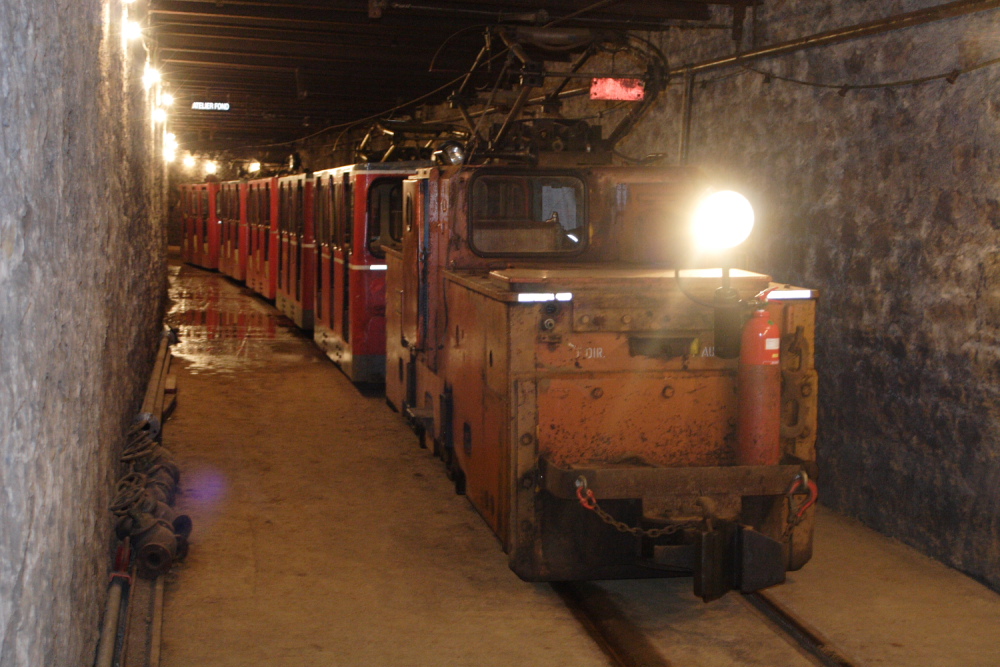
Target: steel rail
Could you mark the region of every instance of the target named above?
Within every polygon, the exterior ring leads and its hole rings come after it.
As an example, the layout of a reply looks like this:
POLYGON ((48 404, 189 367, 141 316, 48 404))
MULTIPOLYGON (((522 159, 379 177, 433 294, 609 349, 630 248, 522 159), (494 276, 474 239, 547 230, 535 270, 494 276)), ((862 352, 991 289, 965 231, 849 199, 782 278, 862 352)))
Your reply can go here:
POLYGON ((659 652, 646 636, 629 620, 606 592, 594 584, 586 582, 555 582, 550 584, 573 614, 616 667, 672 667, 672 663, 659 652))
POLYGON ((784 635, 791 639, 824 667, 855 667, 855 663, 834 647, 830 641, 808 623, 794 615, 789 609, 764 592, 744 593, 742 598, 755 610, 763 616, 784 635))

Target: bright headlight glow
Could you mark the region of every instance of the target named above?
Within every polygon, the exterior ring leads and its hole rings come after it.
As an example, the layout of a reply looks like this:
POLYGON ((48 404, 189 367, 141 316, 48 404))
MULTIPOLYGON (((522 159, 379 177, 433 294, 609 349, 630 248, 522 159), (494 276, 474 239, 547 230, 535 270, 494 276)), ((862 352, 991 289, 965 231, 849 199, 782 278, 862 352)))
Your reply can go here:
POLYGON ((218 171, 218 166, 216 162, 212 161, 206 161, 204 164, 204 170, 206 174, 214 174, 218 171))
POLYGON ((247 168, 249 173, 254 173, 259 172, 261 168, 261 164, 257 161, 252 161, 254 162, 250 162, 247 168))
POLYGON ((754 225, 754 211, 748 200, 742 195, 733 191, 720 191, 711 194, 700 202, 692 218, 692 231, 696 245, 702 250, 717 251, 732 248, 744 242, 750 234, 754 225))
POLYGON ((155 108, 152 112, 152 117, 154 122, 161 123, 165 122, 167 119, 167 113, 165 109, 161 108, 155 108))
POLYGON ((195 157, 189 154, 184 157, 182 162, 184 167, 190 169, 196 165, 196 161, 195 157))

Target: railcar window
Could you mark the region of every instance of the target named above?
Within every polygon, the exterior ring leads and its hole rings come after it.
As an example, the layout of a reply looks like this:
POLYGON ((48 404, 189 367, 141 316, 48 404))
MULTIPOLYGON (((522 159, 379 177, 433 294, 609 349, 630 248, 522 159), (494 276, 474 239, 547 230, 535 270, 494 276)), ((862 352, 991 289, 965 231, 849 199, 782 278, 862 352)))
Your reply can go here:
POLYGON ((383 243, 390 244, 401 241, 402 201, 402 179, 397 177, 392 179, 379 179, 369 188, 368 235, 368 246, 371 253, 377 257, 384 257, 383 243))
POLYGON ((314 197, 313 214, 314 218, 314 235, 317 243, 321 243, 324 239, 324 198, 325 190, 322 178, 318 178, 315 182, 313 193, 314 197))
POLYGON ((353 185, 348 176, 344 183, 344 206, 345 222, 343 231, 344 235, 343 240, 345 245, 349 245, 353 240, 354 210, 353 185))
POLYGON ((283 232, 287 230, 288 220, 288 206, 287 185, 282 184, 278 193, 279 199, 279 229, 283 232))
POLYGON ((582 181, 574 176, 538 175, 484 174, 474 180, 472 189, 470 227, 470 242, 474 251, 485 256, 546 254, 572 254, 582 249, 586 242, 585 189, 582 181))
POLYGON ((295 227, 293 231, 300 237, 304 234, 304 217, 305 213, 304 206, 304 189, 301 182, 298 181, 295 194, 295 216, 294 221, 295 227))
POLYGON ((247 217, 248 225, 255 227, 258 222, 259 191, 256 186, 251 186, 248 194, 247 205, 247 217))
POLYGON ((239 190, 235 185, 231 190, 232 215, 235 223, 233 226, 233 242, 234 248, 239 249, 240 247, 240 241, 239 224, 242 219, 241 205, 239 193, 239 190))
POLYGON ((331 176, 325 180, 321 179, 317 182, 316 196, 316 207, 315 211, 317 232, 317 238, 321 243, 328 244, 332 241, 332 217, 331 192, 333 188, 333 181, 331 176))
POLYGON ((209 208, 209 194, 207 188, 202 188, 200 191, 200 209, 202 224, 202 241, 207 243, 209 220, 211 214, 209 208))
POLYGON ((272 215, 271 202, 272 188, 266 185, 261 191, 261 202, 260 206, 261 216, 260 220, 263 227, 263 236, 262 240, 264 253, 264 262, 270 261, 271 231, 271 227, 273 223, 272 215))

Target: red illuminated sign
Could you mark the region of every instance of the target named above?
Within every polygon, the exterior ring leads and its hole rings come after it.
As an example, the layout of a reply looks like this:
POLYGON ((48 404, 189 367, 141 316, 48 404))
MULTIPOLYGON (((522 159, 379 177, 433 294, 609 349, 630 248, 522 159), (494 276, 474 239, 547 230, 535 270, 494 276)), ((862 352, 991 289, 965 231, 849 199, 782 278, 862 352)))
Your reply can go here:
POLYGON ((644 83, 641 79, 629 78, 594 78, 591 83, 590 94, 590 100, 640 101, 644 99, 644 83))

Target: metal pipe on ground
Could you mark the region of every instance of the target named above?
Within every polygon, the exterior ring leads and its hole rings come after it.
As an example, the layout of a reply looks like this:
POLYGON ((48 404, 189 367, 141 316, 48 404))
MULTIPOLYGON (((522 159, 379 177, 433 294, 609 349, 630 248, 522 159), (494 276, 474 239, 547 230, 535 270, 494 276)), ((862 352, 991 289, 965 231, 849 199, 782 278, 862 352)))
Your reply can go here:
POLYGON ((100 635, 95 667, 111 667, 116 649, 125 584, 130 580, 126 572, 130 555, 130 541, 126 539, 120 545, 116 553, 115 564, 115 570, 112 574, 105 614, 100 635))
POLYGON ((116 577, 111 581, 103 624, 100 636, 95 667, 111 667, 116 646, 123 594, 124 583, 122 579, 116 577))

